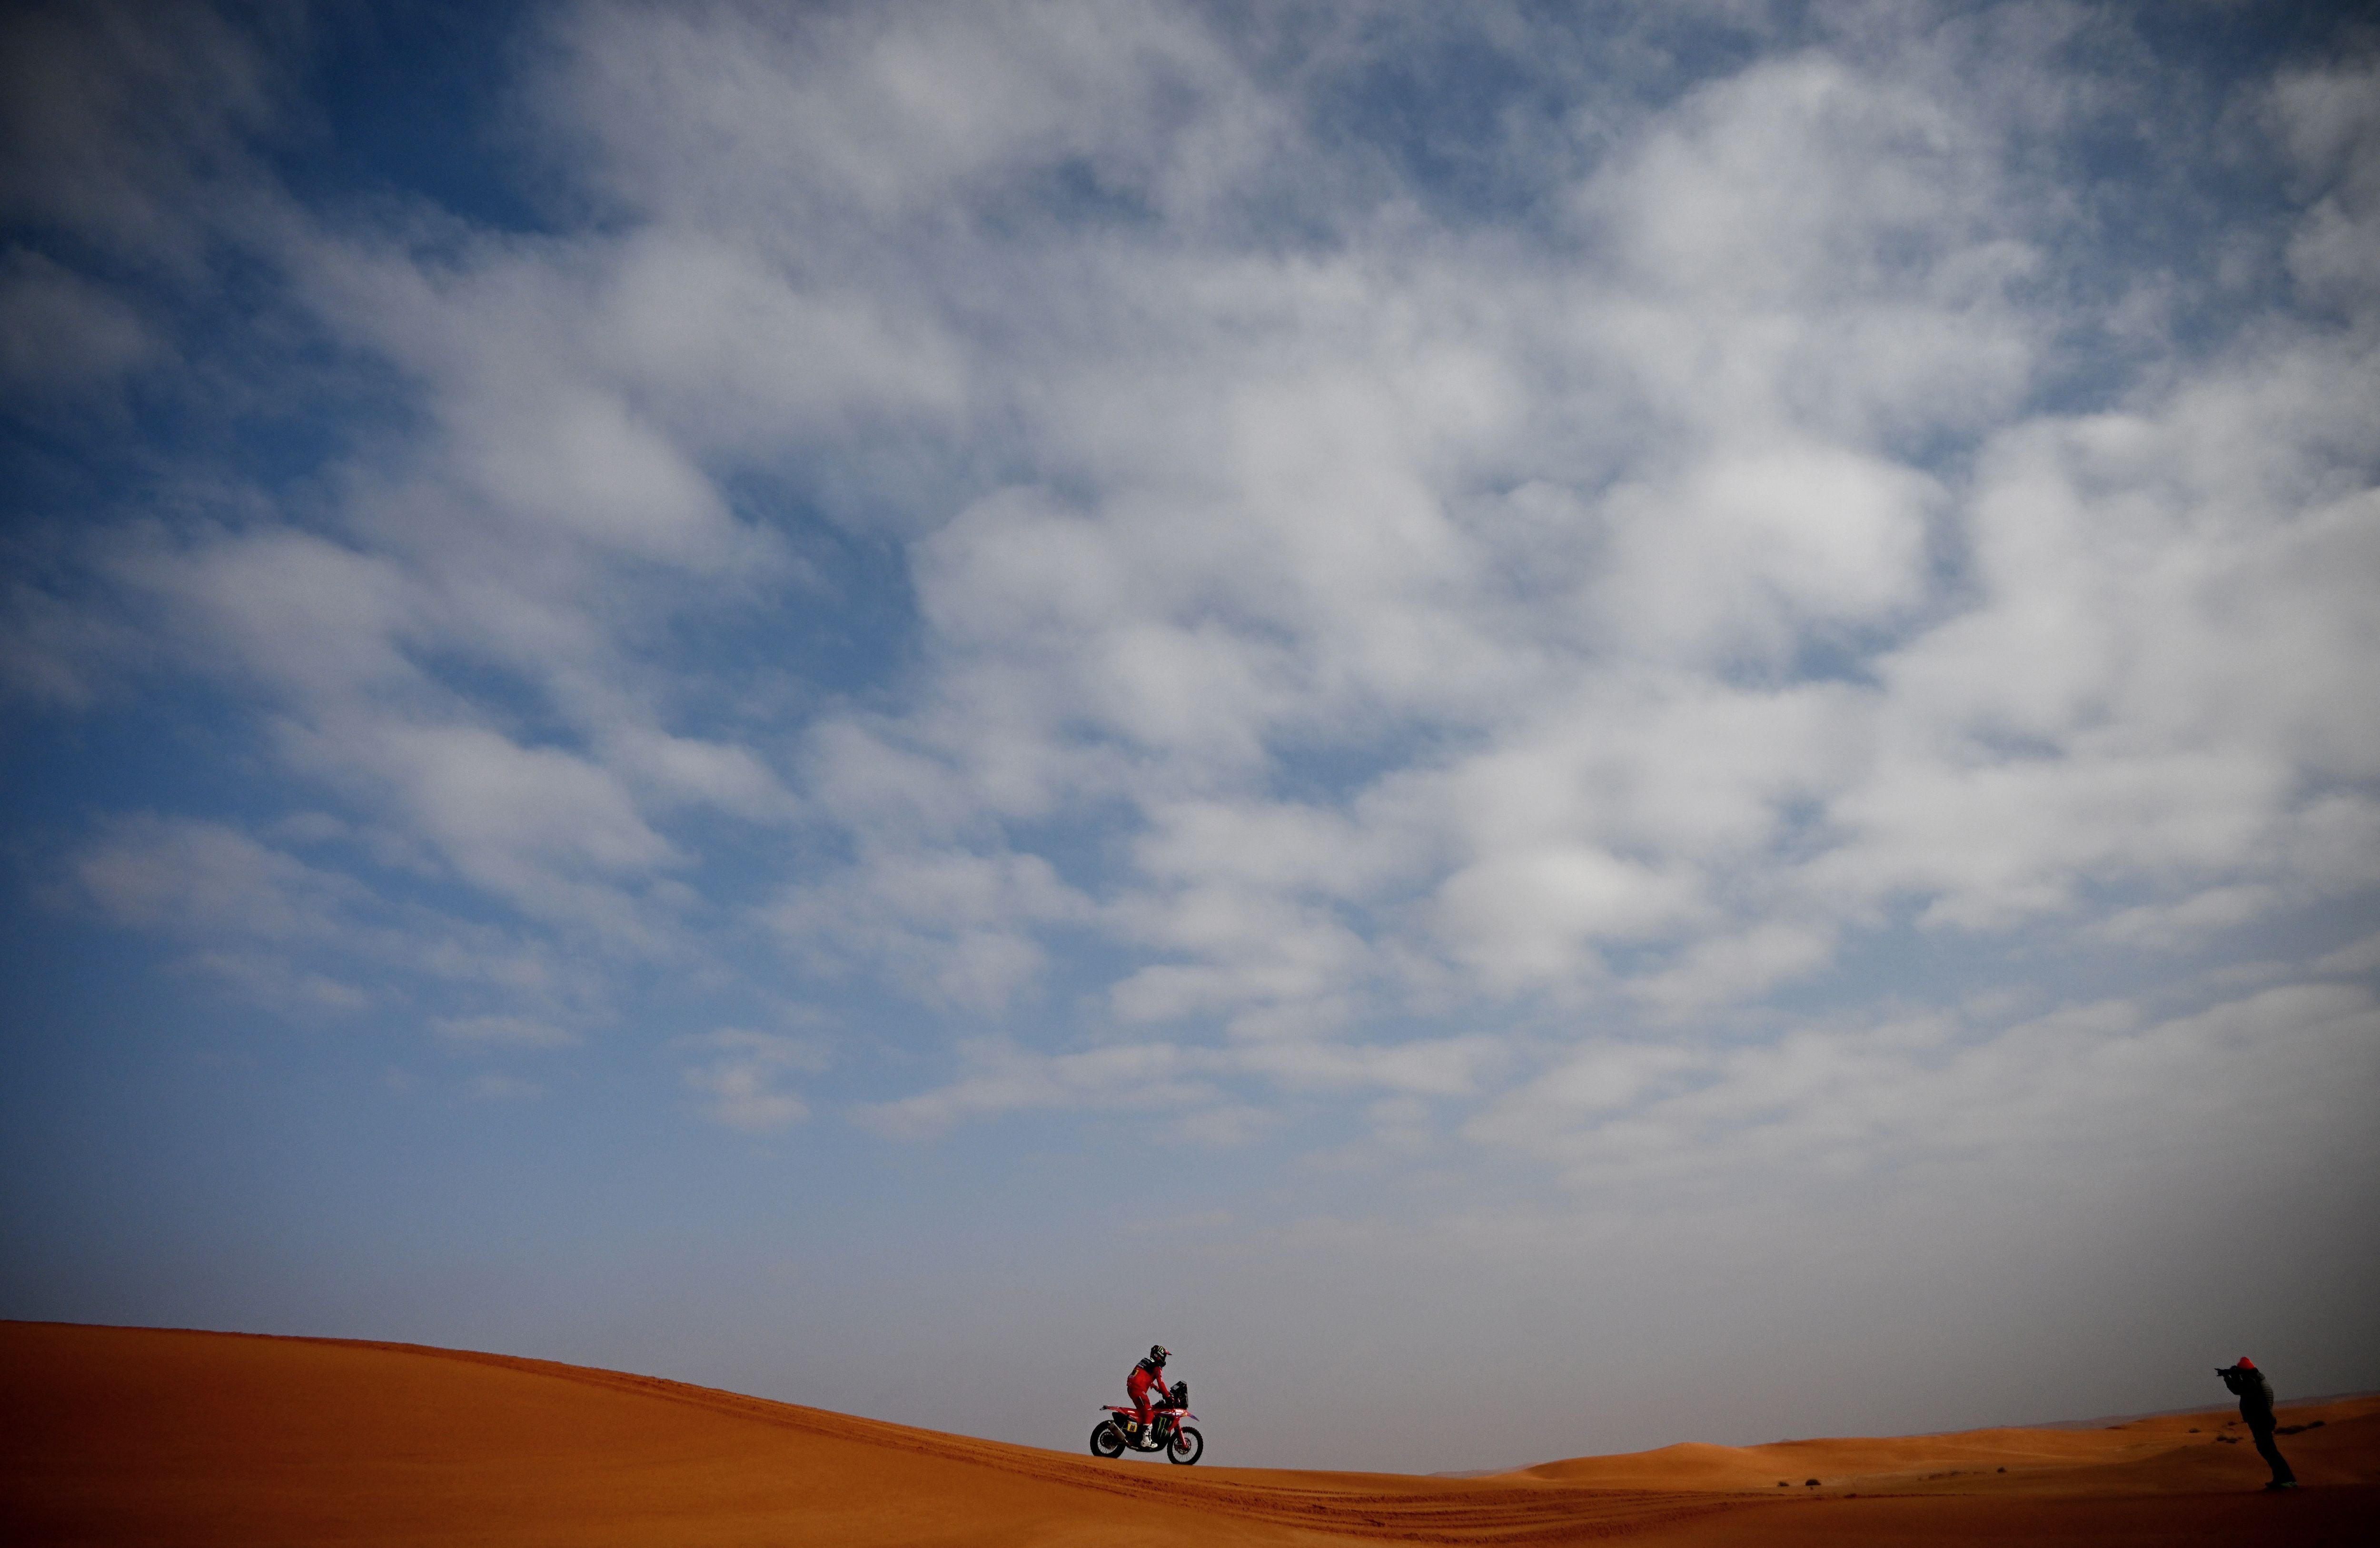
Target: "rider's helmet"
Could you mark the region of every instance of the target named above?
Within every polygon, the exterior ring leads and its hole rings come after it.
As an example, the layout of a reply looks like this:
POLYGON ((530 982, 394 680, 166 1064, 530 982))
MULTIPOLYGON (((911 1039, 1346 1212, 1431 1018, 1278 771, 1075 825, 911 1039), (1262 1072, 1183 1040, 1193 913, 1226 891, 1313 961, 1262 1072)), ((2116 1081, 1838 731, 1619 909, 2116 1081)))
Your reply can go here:
POLYGON ((1160 1345, 1152 1345, 1149 1350, 1148 1361, 1155 1366, 1162 1368, 1170 1356, 1170 1350, 1160 1345))

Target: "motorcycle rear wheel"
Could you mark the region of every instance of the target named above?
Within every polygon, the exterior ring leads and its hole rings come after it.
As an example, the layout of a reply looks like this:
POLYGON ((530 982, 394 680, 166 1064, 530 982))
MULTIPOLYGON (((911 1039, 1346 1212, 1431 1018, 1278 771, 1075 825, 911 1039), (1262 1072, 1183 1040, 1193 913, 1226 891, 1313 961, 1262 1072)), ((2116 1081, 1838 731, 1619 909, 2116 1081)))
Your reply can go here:
POLYGON ((1197 1428, 1185 1426, 1176 1431, 1167 1450, 1168 1462, 1182 1465, 1195 1465, 1203 1454, 1203 1436, 1197 1428))
POLYGON ((1095 1456, 1110 1459, 1120 1457, 1125 1448, 1124 1438, 1117 1425, 1111 1421, 1102 1421, 1093 1428, 1089 1441, 1089 1451, 1095 1456))

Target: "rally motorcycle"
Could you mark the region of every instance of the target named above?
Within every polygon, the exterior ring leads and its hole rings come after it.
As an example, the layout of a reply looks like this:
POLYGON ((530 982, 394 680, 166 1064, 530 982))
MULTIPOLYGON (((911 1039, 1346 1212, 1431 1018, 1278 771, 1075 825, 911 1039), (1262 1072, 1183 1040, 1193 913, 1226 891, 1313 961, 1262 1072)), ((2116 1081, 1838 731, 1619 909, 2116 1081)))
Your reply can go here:
POLYGON ((1090 1435, 1089 1449, 1094 1456, 1111 1459, 1120 1457, 1127 1449, 1164 1452, 1169 1462, 1181 1465, 1196 1464, 1203 1453, 1203 1437, 1200 1431, 1184 1421, 1197 1418, 1188 1411, 1187 1383, 1175 1384, 1165 1406, 1154 1408, 1152 1423, 1136 1438, 1127 1438, 1125 1419, 1136 1416, 1134 1409, 1104 1405, 1109 1417, 1099 1421, 1090 1435))

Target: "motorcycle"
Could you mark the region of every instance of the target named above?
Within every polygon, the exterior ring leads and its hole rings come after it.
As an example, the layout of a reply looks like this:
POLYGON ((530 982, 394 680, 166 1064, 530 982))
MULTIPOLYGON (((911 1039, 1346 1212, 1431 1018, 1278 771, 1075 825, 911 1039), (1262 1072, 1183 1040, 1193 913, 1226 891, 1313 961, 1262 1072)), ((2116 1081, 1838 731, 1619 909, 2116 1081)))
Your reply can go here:
POLYGON ((1197 1418, 1188 1411, 1188 1389, 1186 1382, 1174 1385, 1165 1406, 1153 1408, 1151 1423, 1137 1440, 1128 1439, 1123 1421, 1137 1415, 1134 1409, 1104 1405, 1109 1416, 1097 1423, 1090 1436, 1089 1448, 1094 1456, 1113 1460, 1127 1449, 1163 1451, 1171 1464, 1195 1465, 1203 1454, 1203 1435, 1199 1430, 1184 1421, 1197 1418))

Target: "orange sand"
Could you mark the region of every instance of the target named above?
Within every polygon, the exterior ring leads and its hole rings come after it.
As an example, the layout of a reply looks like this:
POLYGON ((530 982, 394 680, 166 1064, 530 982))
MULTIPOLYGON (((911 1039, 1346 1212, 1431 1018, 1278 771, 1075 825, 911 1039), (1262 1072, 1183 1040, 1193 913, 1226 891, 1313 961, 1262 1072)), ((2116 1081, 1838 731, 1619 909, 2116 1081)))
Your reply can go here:
POLYGON ((2229 1412, 2153 1419, 2099 1431, 1997 1430, 1902 1439, 1802 1441, 1743 1448, 1687 1445, 1468 1480, 1124 1463, 951 1436, 652 1379, 524 1360, 393 1345, 34 1324, 0 1324, 0 1538, 13 1543, 337 1544, 1324 1544, 1357 1539, 1460 1544, 1556 1543, 1621 1539, 1658 1544, 2118 1543, 2380 1542, 2380 1397, 2286 1410, 2284 1422, 2325 1426, 2281 1441, 2305 1487, 2269 1496, 2252 1446, 2215 1443, 2229 1412))

